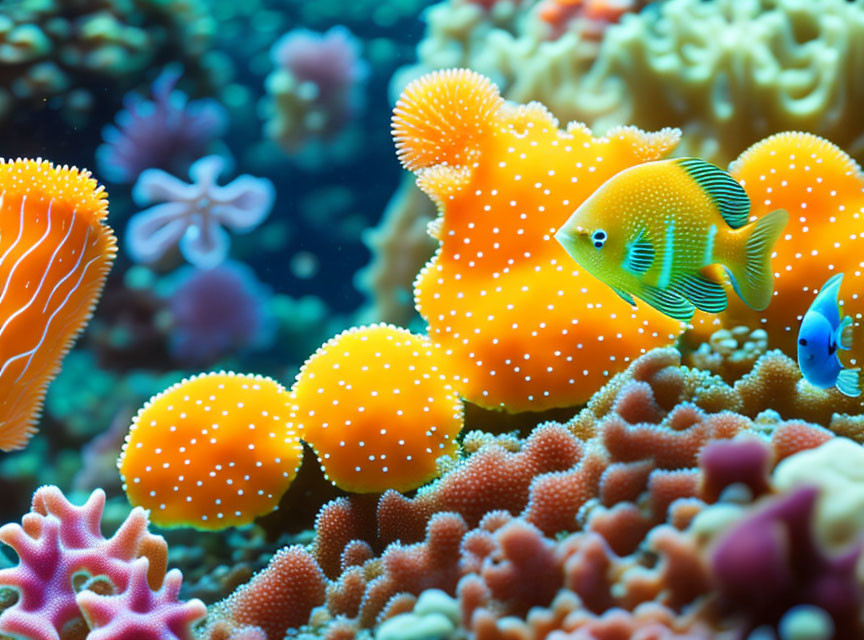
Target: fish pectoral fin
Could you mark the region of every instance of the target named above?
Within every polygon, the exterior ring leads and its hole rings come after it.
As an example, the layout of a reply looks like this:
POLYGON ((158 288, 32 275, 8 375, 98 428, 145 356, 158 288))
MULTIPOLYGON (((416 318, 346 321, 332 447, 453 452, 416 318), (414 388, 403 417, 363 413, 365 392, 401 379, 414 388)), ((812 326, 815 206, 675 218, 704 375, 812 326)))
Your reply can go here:
POLYGON ((628 245, 624 263, 624 269, 635 275, 642 275, 648 271, 654 262, 656 256, 656 252, 652 244, 644 235, 644 231, 640 231, 639 236, 628 245))
POLYGON ((641 283, 640 287, 632 293, 637 296, 653 307, 657 309, 666 315, 675 319, 683 321, 689 321, 692 317, 696 309, 693 304, 677 293, 668 289, 662 289, 645 283, 641 283))
POLYGON ((670 286, 671 289, 678 293, 693 304, 699 310, 710 313, 719 313, 726 309, 728 300, 725 291, 721 285, 697 274, 684 274, 676 277, 670 286))
POLYGON ((853 340, 853 320, 851 316, 845 316, 841 321, 835 333, 835 342, 839 347, 840 349, 847 350, 851 349, 853 340))
POLYGON ((836 383, 837 389, 846 396, 855 397, 859 396, 861 392, 859 377, 860 369, 843 369, 838 375, 836 383))
POLYGON ((615 287, 611 287, 623 300, 632 306, 636 306, 636 303, 634 299, 630 294, 623 290, 619 289, 615 287))

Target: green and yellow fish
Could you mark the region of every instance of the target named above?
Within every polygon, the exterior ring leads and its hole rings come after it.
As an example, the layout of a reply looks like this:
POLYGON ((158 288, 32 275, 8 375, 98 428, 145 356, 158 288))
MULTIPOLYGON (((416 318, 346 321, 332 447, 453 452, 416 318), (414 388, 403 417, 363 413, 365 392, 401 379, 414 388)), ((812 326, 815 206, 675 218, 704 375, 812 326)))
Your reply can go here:
POLYGON ((555 236, 571 257, 590 273, 610 286, 628 303, 633 304, 636 296, 671 317, 685 321, 692 319, 695 308, 715 314, 727 308, 727 298, 716 265, 723 267, 730 277, 734 290, 748 306, 756 310, 766 309, 773 294, 773 279, 770 262, 772 249, 788 220, 785 210, 776 210, 749 224, 750 200, 741 185, 726 172, 698 158, 682 158, 645 163, 629 168, 610 178, 575 211, 555 236))

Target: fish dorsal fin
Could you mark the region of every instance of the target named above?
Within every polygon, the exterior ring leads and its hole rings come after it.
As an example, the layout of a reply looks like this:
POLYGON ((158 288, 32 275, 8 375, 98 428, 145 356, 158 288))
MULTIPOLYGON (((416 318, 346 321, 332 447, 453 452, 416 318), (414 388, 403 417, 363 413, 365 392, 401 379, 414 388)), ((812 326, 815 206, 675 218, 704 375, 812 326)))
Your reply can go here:
POLYGON ((669 287, 694 304, 697 309, 710 313, 719 313, 727 308, 727 298, 725 290, 721 285, 698 274, 684 274, 675 278, 669 287))
POLYGON ((641 230, 637 236, 632 242, 628 244, 624 264, 624 269, 635 275, 641 275, 647 272, 653 263, 656 256, 655 250, 653 246, 644 235, 644 230, 641 230))
POLYGON ((676 161, 700 186, 717 206, 722 217, 731 228, 736 229, 742 227, 747 223, 750 212, 750 200, 743 188, 731 175, 712 164, 698 158, 684 158, 676 161))
POLYGON ((672 318, 683 321, 689 321, 692 317, 695 311, 694 305, 677 293, 668 289, 663 289, 644 283, 640 283, 633 293, 650 305, 672 318))

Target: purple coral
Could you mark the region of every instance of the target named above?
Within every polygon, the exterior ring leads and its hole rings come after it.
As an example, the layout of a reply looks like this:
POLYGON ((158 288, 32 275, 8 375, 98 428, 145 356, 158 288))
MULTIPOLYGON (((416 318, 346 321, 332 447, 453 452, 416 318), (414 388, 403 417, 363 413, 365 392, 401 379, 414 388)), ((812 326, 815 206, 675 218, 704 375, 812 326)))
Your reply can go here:
POLYGON ((222 262, 228 255, 230 240, 224 226, 237 233, 247 232, 257 227, 269 215, 275 196, 274 186, 267 179, 241 175, 225 186, 219 186, 216 181, 226 168, 226 160, 220 156, 212 155, 197 160, 191 167, 189 173, 192 183, 188 184, 159 169, 148 169, 141 174, 133 189, 133 199, 140 205, 156 202, 162 203, 135 214, 126 229, 126 243, 132 259, 138 262, 153 262, 159 259, 172 247, 178 244, 182 255, 191 263, 201 268, 211 268, 222 262))
POLYGON ((71 504, 57 487, 47 485, 35 491, 32 512, 23 517, 21 524, 11 523, 0 528, 0 540, 13 548, 20 559, 17 566, 0 571, 0 586, 12 587, 19 593, 18 601, 0 614, 0 634, 39 640, 59 640, 62 629, 80 622, 81 612, 76 601, 76 589, 89 578, 107 580, 113 589, 124 590, 128 588, 133 560, 146 555, 152 561, 149 580, 157 588, 162 580, 167 549, 164 539, 147 531, 148 517, 143 509, 135 508, 111 538, 105 539, 99 530, 106 497, 102 490, 94 491, 83 506, 77 507, 71 504))
POLYGON ((128 584, 125 590, 116 595, 102 595, 89 591, 83 591, 77 595, 77 603, 92 631, 87 635, 88 640, 114 640, 120 638, 133 638, 137 640, 192 640, 191 625, 206 616, 206 606, 198 599, 180 603, 177 598, 182 582, 182 574, 176 568, 165 575, 163 586, 157 591, 153 592, 147 584, 148 561, 145 557, 132 562, 128 584))
POLYGON ((856 564, 861 553, 860 544, 838 555, 829 555, 819 547, 812 530, 812 522, 818 491, 811 487, 803 487, 774 499, 763 508, 739 522, 718 541, 711 556, 711 567, 724 602, 733 610, 747 613, 752 627, 762 624, 775 625, 790 607, 803 604, 819 607, 832 617, 838 637, 860 637, 858 616, 864 597, 856 578, 856 564))
POLYGON ((275 322, 269 310, 271 291, 256 278, 253 270, 243 264, 230 261, 211 269, 205 270, 190 268, 177 273, 178 284, 168 300, 173 322, 169 345, 172 355, 178 360, 188 364, 205 365, 234 350, 247 348, 254 349, 265 348, 270 345, 275 334, 275 322))
POLYGON ((124 97, 125 109, 116 115, 116 125, 107 125, 103 131, 104 144, 97 149, 96 158, 100 172, 107 180, 119 183, 132 183, 147 168, 158 168, 174 172, 185 171, 191 162, 205 153, 209 144, 223 133, 227 122, 227 111, 213 99, 202 99, 189 102, 186 95, 175 88, 182 74, 178 67, 164 71, 153 83, 151 89, 152 101, 133 92, 124 97))
POLYGON ((348 29, 337 26, 322 34, 304 29, 295 29, 283 35, 271 49, 271 58, 275 66, 274 72, 268 77, 267 88, 275 103, 275 116, 268 124, 268 134, 290 149, 313 136, 330 136, 341 130, 362 103, 362 94, 358 91, 367 74, 367 65, 360 57, 358 42, 348 29))

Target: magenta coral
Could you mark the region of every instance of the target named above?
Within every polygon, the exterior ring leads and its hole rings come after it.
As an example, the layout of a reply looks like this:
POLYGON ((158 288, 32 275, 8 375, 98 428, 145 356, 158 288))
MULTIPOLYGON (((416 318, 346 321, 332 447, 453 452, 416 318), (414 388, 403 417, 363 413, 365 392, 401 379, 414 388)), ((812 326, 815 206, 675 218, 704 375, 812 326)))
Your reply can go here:
POLYGON ((145 557, 132 562, 127 588, 117 595, 102 595, 86 590, 78 593, 76 601, 92 631, 87 636, 87 640, 114 640, 118 639, 153 640, 192 640, 192 624, 206 615, 206 608, 200 600, 180 602, 177 598, 182 582, 182 575, 179 570, 173 569, 166 574, 162 588, 154 593, 147 584, 148 561, 145 557))
POLYGON ((18 566, 0 571, 0 585, 14 588, 19 594, 18 601, 0 614, 0 633, 35 640, 59 640, 61 631, 69 625, 74 625, 81 615, 76 599, 76 589, 90 579, 109 582, 112 589, 123 590, 128 588, 134 559, 148 556, 150 569, 148 581, 154 588, 162 584, 167 549, 163 538, 148 533, 146 512, 139 508, 134 509, 111 538, 104 538, 99 529, 106 496, 102 490, 95 490, 82 507, 73 506, 56 486, 45 486, 36 491, 33 500, 33 510, 22 518, 22 524, 11 523, 0 528, 0 540, 13 548, 19 557, 18 566))

